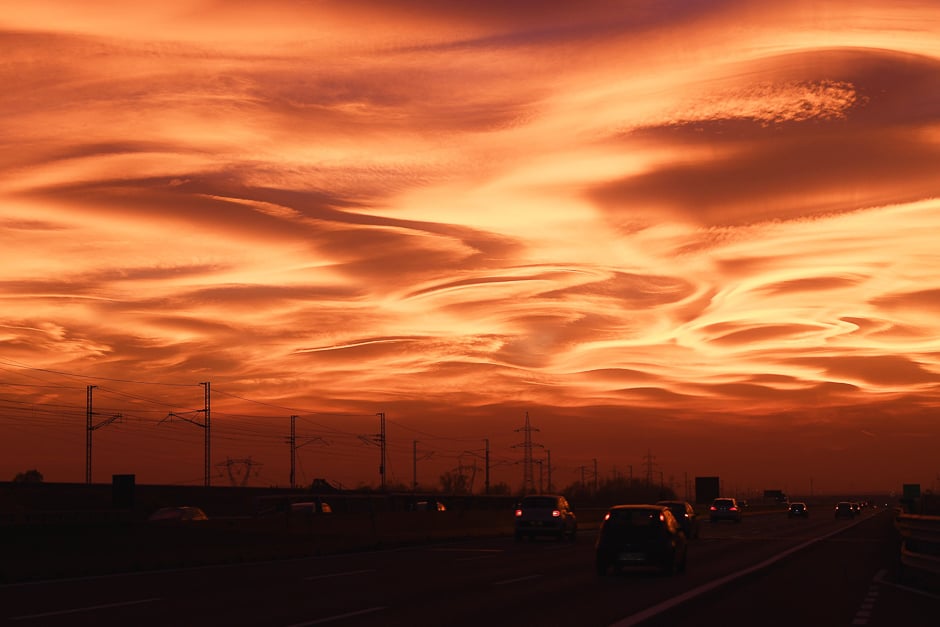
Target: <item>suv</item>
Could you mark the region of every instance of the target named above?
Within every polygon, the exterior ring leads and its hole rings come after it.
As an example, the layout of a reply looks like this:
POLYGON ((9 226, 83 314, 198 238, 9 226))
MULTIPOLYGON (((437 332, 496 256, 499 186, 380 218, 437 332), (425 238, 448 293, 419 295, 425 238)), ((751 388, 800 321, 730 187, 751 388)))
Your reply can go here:
POLYGON ((577 519, 565 497, 560 495, 530 495, 524 497, 517 505, 514 516, 514 536, 516 541, 521 541, 524 535, 531 540, 540 535, 552 536, 562 541, 566 536, 573 541, 576 535, 577 527, 577 519))
POLYGON ((595 564, 597 574, 603 577, 612 566, 616 572, 628 568, 647 569, 651 568, 671 575, 685 570, 687 551, 687 539, 680 525, 668 507, 663 505, 617 505, 608 510, 601 525, 595 547, 595 564))
POLYGON ((722 520, 730 520, 740 524, 742 519, 740 509, 735 498, 728 497, 715 498, 709 509, 710 521, 715 522, 722 520))
POLYGON ((856 515, 855 510, 852 503, 847 501, 842 501, 837 503, 835 507, 835 518, 852 518, 856 515))

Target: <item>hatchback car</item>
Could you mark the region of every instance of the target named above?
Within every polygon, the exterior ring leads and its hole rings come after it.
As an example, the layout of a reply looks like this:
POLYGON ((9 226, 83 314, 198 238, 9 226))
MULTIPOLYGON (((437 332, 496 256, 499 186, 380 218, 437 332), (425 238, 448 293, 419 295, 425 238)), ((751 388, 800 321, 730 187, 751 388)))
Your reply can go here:
POLYGON ((699 538, 699 522, 698 517, 692 505, 685 501, 676 501, 664 500, 662 501, 657 501, 656 505, 662 505, 668 507, 681 526, 688 540, 699 538))
POLYGON ((730 520, 739 524, 742 519, 740 507, 738 505, 736 499, 729 497, 715 498, 709 509, 710 522, 716 522, 722 520, 730 520))
POLYGON ((521 541, 525 536, 531 540, 538 536, 551 536, 561 540, 568 536, 572 541, 576 538, 577 526, 577 519, 566 498, 560 495, 530 495, 525 497, 518 503, 514 513, 514 536, 516 541, 521 541))
POLYGON ((788 507, 788 518, 808 518, 808 509, 805 503, 801 502, 791 502, 788 507))
POLYGON ((617 505, 608 510, 601 525, 595 545, 595 562, 597 575, 604 576, 611 567, 618 572, 626 569, 657 570, 670 575, 685 570, 687 553, 687 539, 679 523, 666 505, 617 505))

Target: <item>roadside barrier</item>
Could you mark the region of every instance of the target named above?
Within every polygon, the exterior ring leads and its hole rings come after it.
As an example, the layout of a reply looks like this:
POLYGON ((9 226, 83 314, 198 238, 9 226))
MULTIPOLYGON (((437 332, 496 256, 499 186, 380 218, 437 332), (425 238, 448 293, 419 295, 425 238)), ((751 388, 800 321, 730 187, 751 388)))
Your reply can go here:
POLYGON ((905 514, 899 512, 895 519, 895 526, 900 536, 900 561, 902 576, 909 570, 929 573, 933 575, 940 575, 940 516, 905 514))

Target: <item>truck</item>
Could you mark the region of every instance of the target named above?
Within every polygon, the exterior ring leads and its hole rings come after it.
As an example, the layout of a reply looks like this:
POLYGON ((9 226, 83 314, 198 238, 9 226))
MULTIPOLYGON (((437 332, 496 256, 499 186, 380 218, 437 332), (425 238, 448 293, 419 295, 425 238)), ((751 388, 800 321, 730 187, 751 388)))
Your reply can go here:
POLYGON ((704 477, 695 477, 695 504, 711 504, 715 499, 720 497, 720 479, 716 476, 708 476, 704 477))

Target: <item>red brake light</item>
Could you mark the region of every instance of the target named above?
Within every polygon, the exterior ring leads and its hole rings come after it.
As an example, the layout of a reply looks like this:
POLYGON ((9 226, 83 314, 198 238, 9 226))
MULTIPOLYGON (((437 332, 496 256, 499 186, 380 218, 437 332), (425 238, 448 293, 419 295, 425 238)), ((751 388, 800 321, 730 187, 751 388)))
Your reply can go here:
POLYGON ((731 506, 730 511, 738 511, 738 508, 736 507, 732 507, 731 506))
POLYGON ((610 512, 606 512, 604 516, 604 521, 605 521, 609 520, 611 516, 610 512))
POLYGON ((712 511, 715 511, 717 508, 713 505, 714 506, 710 506, 710 510, 712 511))
POLYGON ((552 516, 555 517, 560 517, 561 515, 561 514, 560 510, 556 510, 558 509, 552 511, 552 516))
POLYGON ((520 509, 516 509, 515 512, 515 517, 521 517, 522 515, 522 510, 520 509))

